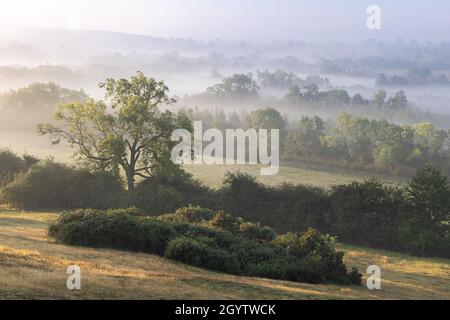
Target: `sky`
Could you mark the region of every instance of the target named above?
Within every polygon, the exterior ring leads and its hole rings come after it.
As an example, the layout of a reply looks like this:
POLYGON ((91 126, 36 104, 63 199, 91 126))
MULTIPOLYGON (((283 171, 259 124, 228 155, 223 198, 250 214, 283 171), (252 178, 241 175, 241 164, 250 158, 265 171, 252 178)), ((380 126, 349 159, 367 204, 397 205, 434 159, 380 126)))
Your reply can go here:
POLYGON ((208 40, 215 39, 238 41, 245 40, 263 42, 278 40, 298 40, 312 42, 322 42, 337 41, 347 42, 374 39, 392 41, 398 39, 439 42, 450 41, 450 0, 370 0, 347 0, 343 1, 331 0, 149 0, 0 0, 0 33, 7 33, 18 27, 66 28, 80 30, 100 30, 149 35, 174 38, 178 37, 208 40), (381 30, 369 30, 366 25, 368 17, 366 10, 369 5, 377 5, 381 10, 381 30))

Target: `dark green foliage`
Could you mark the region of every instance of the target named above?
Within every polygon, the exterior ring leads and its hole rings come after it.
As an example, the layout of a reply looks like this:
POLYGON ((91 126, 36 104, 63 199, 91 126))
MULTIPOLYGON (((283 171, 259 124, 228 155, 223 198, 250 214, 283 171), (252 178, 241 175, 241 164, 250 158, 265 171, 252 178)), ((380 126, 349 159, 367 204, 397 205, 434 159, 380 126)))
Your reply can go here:
POLYGON ((258 222, 264 225, 268 225, 281 232, 292 231, 296 230, 303 231, 310 227, 314 227, 324 231, 326 226, 326 217, 330 209, 330 205, 329 198, 325 191, 319 188, 307 186, 284 184, 278 187, 270 187, 257 182, 255 178, 247 174, 238 172, 236 173, 227 173, 223 188, 219 191, 221 208, 233 215, 241 217, 248 220, 258 222))
POLYGON ((2 198, 7 202, 17 207, 29 209, 79 208, 84 208, 89 207, 102 209, 112 207, 117 207, 123 191, 121 180, 106 172, 97 172, 93 173, 87 170, 77 169, 48 160, 33 166, 28 172, 6 187, 2 192, 2 198))
POLYGON ((167 214, 159 216, 160 219, 171 222, 190 223, 199 223, 204 222, 210 220, 214 217, 215 213, 213 210, 204 208, 199 206, 195 206, 189 205, 188 207, 184 207, 176 210, 174 214, 167 214))
POLYGON ((300 271, 303 277, 307 278, 309 282, 320 282, 327 281, 331 278, 343 283, 351 283, 351 280, 345 276, 346 270, 343 261, 343 252, 335 252, 335 239, 330 236, 321 234, 313 228, 309 228, 304 234, 288 234, 280 236, 275 240, 275 243, 287 249, 289 253, 302 260, 300 267, 300 271))
POLYGON ((332 238, 311 229, 304 235, 295 236, 300 240, 295 242, 297 251, 292 251, 292 246, 287 246, 281 241, 273 241, 273 231, 269 228, 249 223, 221 212, 211 217, 209 210, 190 207, 178 210, 175 214, 158 217, 139 216, 137 209, 100 211, 96 210, 80 210, 62 214, 56 223, 49 228, 49 234, 59 242, 76 245, 99 247, 107 247, 159 254, 171 259, 183 262, 195 266, 235 274, 305 282, 332 282, 349 284, 354 283, 354 274, 348 273, 342 259, 342 253, 335 251, 332 238), (173 217, 183 217, 174 222, 173 217), (195 222, 187 223, 190 218, 195 222))
POLYGON ((191 265, 229 273, 239 274, 240 272, 237 259, 231 254, 217 246, 212 238, 191 238, 183 236, 171 240, 168 244, 163 255, 167 258, 183 262, 191 265))
POLYGON ((212 227, 220 230, 224 230, 233 234, 236 234, 239 230, 240 226, 239 225, 240 221, 236 218, 231 215, 226 213, 222 211, 219 211, 209 222, 208 220, 207 224, 212 227))
POLYGON ((370 180, 360 183, 355 182, 348 185, 342 185, 333 187, 331 193, 332 214, 330 224, 334 234, 338 236, 341 241, 350 243, 397 250, 399 248, 398 237, 398 226, 401 222, 401 214, 407 210, 407 204, 402 190, 397 188, 390 187, 386 187, 376 180, 370 180))
POLYGON ((0 148, 0 188, 4 187, 13 182, 15 178, 19 175, 28 171, 32 165, 36 164, 40 160, 33 156, 25 154, 21 158, 13 152, 7 148, 0 148))
POLYGON ((402 221, 400 229, 400 239, 405 245, 408 252, 421 255, 434 255, 450 257, 450 185, 447 177, 437 170, 428 166, 417 172, 416 176, 408 186, 406 192, 410 205, 410 209, 408 215, 404 215, 402 221))
POLYGON ((137 207, 144 213, 154 215, 158 215, 163 213, 172 212, 179 208, 190 205, 198 205, 204 207, 215 207, 215 197, 214 192, 197 181, 192 179, 191 175, 181 170, 177 170, 172 172, 163 172, 159 171, 155 173, 150 177, 138 184, 136 188, 129 196, 129 204, 137 207))
POLYGON ((87 210, 79 210, 72 212, 63 213, 55 224, 51 225, 49 229, 49 235, 55 238, 60 242, 80 246, 103 247, 109 247, 134 251, 147 252, 159 254, 163 254, 166 243, 176 235, 175 229, 168 223, 149 217, 141 217, 137 215, 137 210, 123 209, 125 210, 112 210, 102 211, 89 209, 87 210))
POLYGON ((265 242, 269 241, 273 241, 276 237, 274 230, 266 226, 262 226, 258 223, 245 222, 241 222, 239 226, 239 234, 244 238, 252 240, 265 242))
POLYGON ((420 171, 406 190, 400 187, 388 187, 375 180, 335 186, 328 192, 319 188, 299 185, 295 186, 286 184, 276 187, 270 187, 258 183, 254 177, 240 173, 227 174, 224 187, 219 191, 221 208, 233 215, 242 217, 248 220, 271 226, 278 232, 304 232, 310 227, 335 235, 343 242, 427 256, 450 257, 450 188, 446 177, 430 167, 420 171))

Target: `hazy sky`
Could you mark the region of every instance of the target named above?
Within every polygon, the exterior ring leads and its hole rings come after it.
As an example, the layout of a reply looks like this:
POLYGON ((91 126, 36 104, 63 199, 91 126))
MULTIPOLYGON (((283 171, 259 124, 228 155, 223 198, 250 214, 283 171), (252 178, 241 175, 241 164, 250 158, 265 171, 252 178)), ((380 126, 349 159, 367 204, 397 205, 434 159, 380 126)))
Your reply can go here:
POLYGON ((450 41, 450 0, 374 0, 370 1, 362 0, 312 0, 308 1, 300 0, 125 0, 0 0, 0 32, 10 31, 16 27, 25 26, 29 27, 72 28, 107 30, 167 37, 190 37, 200 39, 249 40, 263 41, 282 40, 327 41, 360 41, 372 38, 383 40, 394 40, 400 37, 407 40, 414 38, 420 41, 450 41), (381 7, 381 30, 371 31, 366 28, 367 7, 373 4, 381 7))

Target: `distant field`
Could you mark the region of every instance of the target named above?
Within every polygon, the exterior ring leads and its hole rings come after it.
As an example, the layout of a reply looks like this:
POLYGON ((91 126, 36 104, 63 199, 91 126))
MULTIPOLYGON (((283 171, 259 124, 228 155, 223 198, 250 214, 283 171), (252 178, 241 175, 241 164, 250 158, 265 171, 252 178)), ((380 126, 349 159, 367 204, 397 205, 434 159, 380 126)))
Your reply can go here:
MULTIPOLYGON (((323 187, 329 187, 333 185, 350 183, 354 181, 360 181, 375 176, 387 184, 394 184, 403 183, 408 179, 387 175, 377 174, 363 171, 344 169, 311 164, 292 162, 283 162, 277 175, 273 176, 260 176, 260 166, 256 165, 188 165, 184 166, 185 169, 207 185, 216 188, 221 186, 224 176, 227 171, 239 171, 247 172, 257 177, 259 181, 271 185, 277 185, 285 182, 297 184, 306 184, 323 187)), ((73 159, 71 156, 74 150, 68 146, 64 144, 52 146, 47 137, 42 137, 32 132, 0 132, 0 147, 8 147, 20 154, 26 153, 35 155, 44 159, 51 157, 58 161, 73 163, 73 159)))
POLYGON ((385 251, 349 246, 341 247, 346 253, 346 263, 349 267, 356 266, 363 272, 369 265, 376 264, 382 268, 382 290, 371 291, 363 286, 311 285, 265 279, 233 276, 208 271, 173 262, 154 255, 126 252, 114 250, 73 247, 57 244, 46 236, 47 226, 59 216, 54 213, 37 213, 13 211, 0 211, 0 299, 140 299, 450 299, 450 260, 417 258, 385 251), (69 291, 66 287, 66 267, 75 264, 81 266, 82 278, 80 291, 69 291))
POLYGON ((246 172, 255 176, 263 183, 274 186, 284 183, 305 184, 323 187, 329 187, 334 185, 350 183, 354 181, 362 181, 374 176, 389 185, 400 184, 404 183, 407 179, 406 178, 383 175, 361 171, 355 171, 346 169, 332 168, 323 166, 290 162, 286 162, 281 166, 277 175, 271 176, 262 176, 260 173, 260 166, 254 165, 184 165, 185 170, 191 173, 196 178, 212 188, 217 188, 221 186, 224 176, 227 171, 239 171, 246 172))

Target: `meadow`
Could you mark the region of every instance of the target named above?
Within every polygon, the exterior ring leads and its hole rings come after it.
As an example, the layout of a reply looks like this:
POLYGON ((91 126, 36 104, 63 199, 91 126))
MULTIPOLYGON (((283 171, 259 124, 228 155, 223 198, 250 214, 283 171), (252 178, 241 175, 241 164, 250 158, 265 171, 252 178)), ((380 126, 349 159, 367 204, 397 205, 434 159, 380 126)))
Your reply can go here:
MULTIPOLYGON (((379 265, 382 271, 382 290, 369 290, 364 286, 313 285, 257 278, 241 277, 208 271, 175 262, 153 255, 106 249, 96 249, 80 247, 70 247, 56 243, 47 236, 47 228, 58 217, 59 213, 37 212, 25 212, 5 209, 0 212, 0 299, 450 299, 450 260, 412 257, 408 255, 347 245, 339 245, 340 249, 345 251, 345 262, 348 267, 357 266, 363 273, 369 265, 379 265), (70 291, 66 287, 66 268, 74 264, 81 267, 81 290, 70 291)), ((363 284, 368 276, 364 273, 363 284)))
POLYGON ((334 185, 347 184, 356 181, 360 182, 375 177, 387 185, 395 185, 404 183, 409 179, 405 177, 394 176, 363 171, 329 167, 321 165, 298 162, 293 162, 283 161, 280 166, 279 172, 273 176, 264 176, 260 174, 261 165, 231 165, 227 164, 221 165, 185 165, 184 169, 204 184, 212 188, 216 188, 220 187, 226 172, 229 171, 234 172, 239 171, 248 173, 256 177, 259 182, 272 186, 276 186, 283 183, 302 184, 326 188, 328 188, 334 185))

